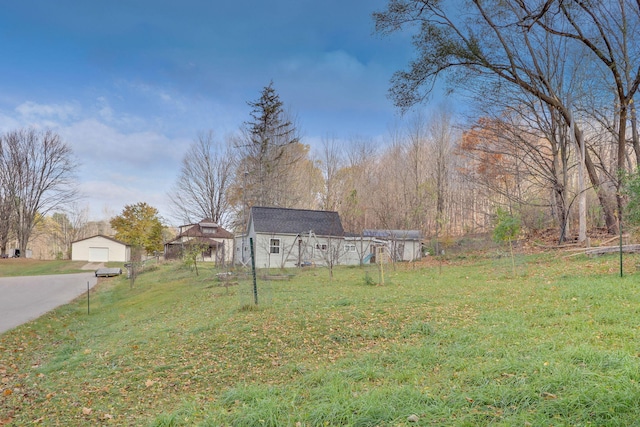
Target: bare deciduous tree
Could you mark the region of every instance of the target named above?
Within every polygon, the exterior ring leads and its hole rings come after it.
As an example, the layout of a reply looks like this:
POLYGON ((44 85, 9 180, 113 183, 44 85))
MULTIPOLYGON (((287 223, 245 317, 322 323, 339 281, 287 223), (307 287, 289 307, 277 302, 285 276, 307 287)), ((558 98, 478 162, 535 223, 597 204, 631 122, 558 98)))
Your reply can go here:
POLYGON ((372 197, 376 190, 374 180, 377 158, 375 144, 371 140, 355 137, 350 142, 346 149, 347 163, 341 175, 345 183, 345 189, 341 202, 340 213, 345 230, 352 232, 360 232, 372 224, 374 213, 372 203, 372 197))
POLYGON ((340 172, 344 166, 344 156, 338 141, 334 138, 324 137, 322 141, 321 149, 318 161, 323 174, 324 184, 324 190, 321 196, 321 209, 325 210, 334 211, 338 209, 339 202, 343 191, 344 180, 341 179, 340 172))
POLYGON ((67 212, 55 212, 48 218, 49 222, 49 232, 53 246, 52 251, 55 258, 66 259, 71 259, 71 252, 72 242, 84 237, 85 227, 88 222, 88 208, 81 209, 74 204, 67 212))
POLYGON ((403 160, 407 167, 406 169, 410 176, 410 185, 412 193, 412 205, 410 206, 412 221, 412 228, 416 228, 422 231, 424 235, 428 235, 427 225, 430 217, 428 210, 431 198, 429 193, 430 187, 428 183, 429 170, 427 166, 427 162, 429 155, 428 150, 429 128, 428 123, 423 114, 418 113, 409 120, 406 137, 407 139, 407 158, 403 160))
POLYGON ((199 136, 183 157, 180 174, 175 185, 170 192, 169 196, 176 219, 189 224, 207 218, 221 225, 228 225, 230 213, 230 207, 228 191, 234 178, 234 160, 230 144, 220 142, 216 140, 212 131, 199 136))
POLYGON ((34 129, 22 129, 9 132, 0 137, 0 179, 6 195, 11 201, 15 217, 15 232, 21 253, 26 254, 27 247, 31 234, 39 218, 43 218, 48 212, 62 205, 73 203, 78 197, 77 188, 74 184, 76 166, 71 149, 54 131, 38 131, 34 129))
POLYGON ((431 142, 430 148, 431 168, 431 178, 434 184, 436 203, 436 215, 435 219, 436 237, 440 236, 446 220, 445 214, 446 202, 448 200, 449 192, 450 173, 452 162, 452 155, 455 142, 455 130, 453 124, 452 115, 447 109, 442 109, 434 115, 431 120, 429 131, 431 142))
MULTIPOLYGON (((636 66, 640 54, 637 29, 640 17, 636 2, 629 0, 602 2, 562 1, 558 0, 532 1, 517 0, 488 2, 477 0, 465 3, 466 14, 458 14, 459 8, 449 3, 415 0, 390 0, 386 11, 374 14, 377 30, 382 33, 393 32, 411 25, 419 31, 414 40, 418 57, 411 63, 408 71, 397 72, 392 80, 391 95, 398 106, 407 109, 428 97, 439 78, 448 73, 454 84, 460 85, 479 79, 483 82, 494 80, 505 87, 519 88, 557 111, 568 126, 572 124, 573 131, 580 146, 585 145, 583 131, 572 119, 573 107, 564 93, 558 93, 557 76, 551 74, 545 64, 550 58, 545 48, 550 38, 562 38, 571 42, 572 48, 586 50, 591 53, 590 64, 607 70, 609 77, 605 83, 616 88, 615 110, 618 115, 618 137, 613 145, 617 148, 617 168, 623 170, 630 106, 640 84, 640 70, 636 66)), ((584 162, 593 187, 597 192, 609 232, 618 230, 612 201, 619 192, 602 180, 587 149, 584 162)), ((565 61, 566 57, 556 56, 553 61, 565 61)), ((618 211, 622 197, 618 196, 618 211)))

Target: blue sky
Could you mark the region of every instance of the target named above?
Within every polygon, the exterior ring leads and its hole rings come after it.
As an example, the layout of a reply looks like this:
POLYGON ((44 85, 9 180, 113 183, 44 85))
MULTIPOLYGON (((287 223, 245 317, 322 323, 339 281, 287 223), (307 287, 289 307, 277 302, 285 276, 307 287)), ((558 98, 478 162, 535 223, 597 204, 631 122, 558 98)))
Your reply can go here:
POLYGON ((355 136, 380 142, 399 115, 386 95, 392 72, 405 67, 412 54, 409 34, 385 37, 373 34, 372 12, 385 8, 385 0, 358 0, 186 1, 142 0, 119 1, 24 0, 4 3, 0 15, 0 132, 28 126, 55 129, 72 148, 81 165, 78 176, 85 198, 81 205, 90 205, 92 219, 118 214, 125 205, 145 201, 167 215, 166 191, 176 181, 183 155, 198 133, 211 130, 221 139, 237 130, 250 117, 247 102, 258 99, 261 89, 272 81, 282 100, 297 116, 304 142, 314 146, 326 135, 347 141, 355 136))

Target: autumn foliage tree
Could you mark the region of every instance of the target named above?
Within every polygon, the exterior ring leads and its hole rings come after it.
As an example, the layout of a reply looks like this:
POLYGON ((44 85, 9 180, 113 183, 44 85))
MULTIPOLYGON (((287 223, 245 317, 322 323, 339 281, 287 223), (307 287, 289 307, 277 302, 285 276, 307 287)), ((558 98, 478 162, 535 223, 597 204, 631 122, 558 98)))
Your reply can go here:
MULTIPOLYGON (((524 224, 530 228, 536 228, 555 220, 559 230, 559 241, 563 242, 568 232, 569 210, 578 194, 578 190, 569 185, 572 177, 571 172, 575 163, 571 155, 574 154, 566 140, 568 130, 560 120, 549 120, 535 125, 512 112, 506 112, 499 117, 481 117, 474 126, 464 133, 459 149, 460 153, 471 160, 461 171, 468 179, 481 184, 492 194, 496 203, 519 211, 522 216, 524 224)), ((546 117, 553 119, 553 114, 546 117)))
POLYGON ((476 125, 464 133, 458 151, 472 160, 461 172, 465 173, 469 179, 481 183, 499 197, 495 201, 506 205, 517 200, 517 189, 518 181, 516 161, 517 154, 515 145, 501 135, 505 124, 495 120, 481 117, 476 125))
POLYGON ((116 232, 115 238, 130 245, 135 249, 138 248, 142 249, 147 253, 151 253, 163 250, 163 226, 158 213, 157 209, 144 202, 140 202, 133 205, 126 205, 121 214, 111 219, 110 224, 116 232))

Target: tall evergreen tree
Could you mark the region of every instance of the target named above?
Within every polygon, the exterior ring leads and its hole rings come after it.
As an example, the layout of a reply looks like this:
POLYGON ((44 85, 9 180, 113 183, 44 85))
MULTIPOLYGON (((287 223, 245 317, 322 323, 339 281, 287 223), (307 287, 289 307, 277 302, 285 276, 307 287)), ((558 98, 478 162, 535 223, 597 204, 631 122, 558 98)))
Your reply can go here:
POLYGON ((242 178, 244 204, 248 207, 253 206, 269 206, 292 207, 295 203, 295 198, 288 190, 293 179, 296 163, 306 155, 307 151, 300 142, 297 129, 290 116, 284 109, 284 104, 271 83, 262 90, 259 100, 247 103, 252 109, 250 115, 252 119, 244 123, 243 136, 236 145, 239 152, 238 176, 242 178))

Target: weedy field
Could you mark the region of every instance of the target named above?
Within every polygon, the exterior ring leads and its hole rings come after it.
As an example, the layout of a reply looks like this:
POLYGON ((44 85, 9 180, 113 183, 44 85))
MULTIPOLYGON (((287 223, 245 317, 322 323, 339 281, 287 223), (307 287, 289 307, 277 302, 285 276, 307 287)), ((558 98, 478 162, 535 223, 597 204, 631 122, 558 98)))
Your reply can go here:
POLYGON ((126 277, 104 279, 91 294, 91 314, 87 314, 86 297, 0 336, 0 424, 62 426, 86 425, 209 426, 526 426, 635 425, 640 419, 640 275, 635 273, 635 259, 625 259, 627 275, 618 277, 617 257, 590 258, 549 253, 519 258, 515 278, 510 261, 489 258, 386 266, 383 286, 377 269, 337 268, 332 281, 323 267, 292 272, 289 281, 258 281, 259 305, 252 304, 250 279, 242 278, 222 288, 214 270, 201 268, 199 276, 180 264, 164 264, 139 276, 132 288, 126 277))

